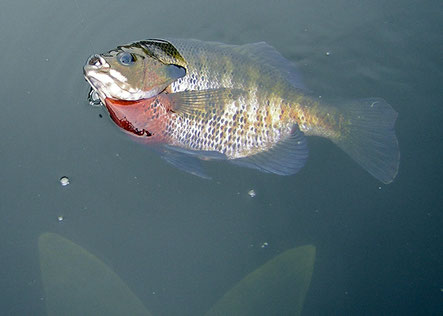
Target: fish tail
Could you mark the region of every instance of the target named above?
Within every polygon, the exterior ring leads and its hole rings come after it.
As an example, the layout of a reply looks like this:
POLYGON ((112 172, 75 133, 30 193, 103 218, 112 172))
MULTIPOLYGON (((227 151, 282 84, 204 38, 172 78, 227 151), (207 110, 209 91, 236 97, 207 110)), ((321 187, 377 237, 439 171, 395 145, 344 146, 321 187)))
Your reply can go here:
POLYGON ((398 173, 400 154, 398 142, 395 133, 394 127, 398 114, 383 98, 369 98, 351 101, 345 104, 341 112, 342 122, 340 128, 339 136, 331 139, 336 144, 349 155, 374 177, 386 184, 392 182, 398 173))

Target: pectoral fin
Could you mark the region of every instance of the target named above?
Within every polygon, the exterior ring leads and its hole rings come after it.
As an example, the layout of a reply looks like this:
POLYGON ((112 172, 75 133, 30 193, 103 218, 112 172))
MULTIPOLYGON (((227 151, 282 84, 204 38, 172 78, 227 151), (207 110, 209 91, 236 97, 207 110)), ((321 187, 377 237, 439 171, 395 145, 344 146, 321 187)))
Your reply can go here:
POLYGON ((195 156, 189 154, 174 150, 169 149, 165 146, 161 153, 162 158, 167 162, 179 169, 186 172, 199 177, 210 180, 212 178, 206 174, 201 164, 201 160, 195 156))
POLYGON ((214 110, 219 110, 223 109, 225 105, 233 102, 246 93, 245 91, 238 89, 221 88, 219 89, 212 89, 202 90, 186 91, 169 94, 168 96, 170 100, 172 109, 176 114, 190 114, 188 115, 210 113, 214 110))

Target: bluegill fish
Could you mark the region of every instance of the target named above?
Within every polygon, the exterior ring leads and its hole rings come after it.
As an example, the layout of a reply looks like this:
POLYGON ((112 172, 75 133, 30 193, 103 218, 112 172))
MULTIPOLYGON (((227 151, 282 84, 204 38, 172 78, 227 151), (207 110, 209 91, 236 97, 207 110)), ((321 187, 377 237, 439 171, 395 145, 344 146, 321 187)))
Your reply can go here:
POLYGON ((392 182, 398 171, 400 154, 394 127, 398 113, 382 98, 370 98, 345 102, 335 107, 310 95, 305 89, 293 64, 264 42, 237 46, 196 40, 147 40, 121 46, 107 53, 94 55, 89 58, 84 68, 85 77, 105 105, 115 123, 140 141, 149 144, 157 144, 164 159, 180 168, 197 175, 206 177, 200 165, 199 160, 223 159, 239 165, 281 175, 295 174, 302 168, 308 158, 307 136, 321 136, 329 139, 340 147, 372 175, 384 183, 392 182))

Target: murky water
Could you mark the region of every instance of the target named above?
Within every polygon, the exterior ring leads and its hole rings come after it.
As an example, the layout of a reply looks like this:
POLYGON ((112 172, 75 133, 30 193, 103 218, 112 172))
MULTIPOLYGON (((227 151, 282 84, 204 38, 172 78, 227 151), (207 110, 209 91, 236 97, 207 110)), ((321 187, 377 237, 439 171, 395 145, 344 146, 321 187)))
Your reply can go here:
MULTIPOLYGON (((437 314, 442 308, 443 279, 441 178, 442 134, 442 29, 443 9, 440 1, 337 1, 332 4, 321 0, 273 1, 128 1, 116 3, 107 1, 41 1, 5 0, 0 9, 1 73, 0 177, 0 312, 9 315, 45 315, 45 298, 40 273, 36 238, 44 232, 55 232, 77 243, 101 259, 119 275, 154 315, 202 315, 233 285, 251 271, 283 251, 299 245, 312 244, 318 248, 312 281, 304 306, 304 315, 338 314, 399 315, 437 314), (161 37, 192 38, 238 44, 265 40, 289 59, 298 63, 307 87, 323 98, 357 98, 377 96, 384 98, 400 113, 396 128, 402 154, 400 172, 394 183, 382 186, 335 146, 325 140, 309 138, 310 160, 299 174, 289 177, 269 175, 223 163, 205 163, 213 181, 207 181, 182 172, 167 164, 154 152, 131 141, 114 126, 103 109, 89 105, 87 98, 89 88, 82 75, 82 66, 90 54, 109 50, 117 45, 140 39, 161 37), (61 185, 60 178, 68 177, 69 185, 61 185)), ((285 314, 276 306, 275 315, 285 314)))

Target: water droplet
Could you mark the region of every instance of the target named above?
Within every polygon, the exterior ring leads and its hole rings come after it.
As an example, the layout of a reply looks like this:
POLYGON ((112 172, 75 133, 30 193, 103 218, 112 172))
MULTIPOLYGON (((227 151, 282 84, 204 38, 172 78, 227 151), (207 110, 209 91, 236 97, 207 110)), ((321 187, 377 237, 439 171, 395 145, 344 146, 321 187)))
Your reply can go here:
POLYGON ((325 53, 326 56, 330 56, 331 53, 328 51, 325 53))
POLYGON ((252 198, 253 198, 257 195, 256 194, 255 190, 252 189, 248 191, 248 195, 252 198))
POLYGON ((60 182, 62 186, 66 186, 70 184, 70 181, 68 177, 64 176, 60 178, 60 182))
POLYGON ((88 95, 88 100, 90 105, 93 106, 101 106, 102 104, 102 103, 97 92, 91 88, 88 95))

